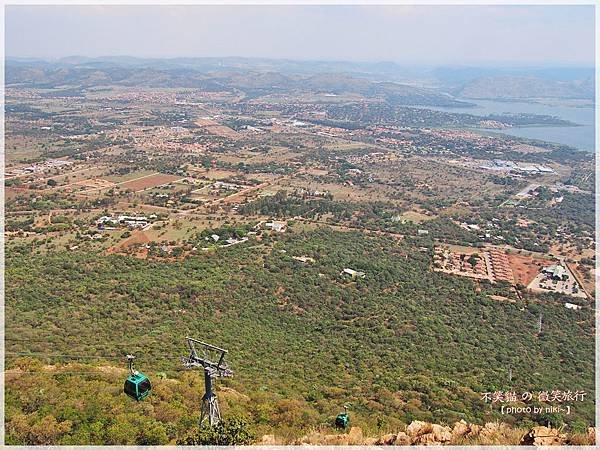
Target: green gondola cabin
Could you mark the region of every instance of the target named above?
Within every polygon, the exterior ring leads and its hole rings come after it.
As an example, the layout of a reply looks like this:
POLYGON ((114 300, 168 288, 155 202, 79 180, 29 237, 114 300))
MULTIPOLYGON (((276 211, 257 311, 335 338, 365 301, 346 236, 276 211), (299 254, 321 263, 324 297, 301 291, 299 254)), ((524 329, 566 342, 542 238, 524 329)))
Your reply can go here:
POLYGON ((335 424, 336 428, 341 429, 345 429, 348 427, 350 419, 349 414, 346 412, 338 414, 335 420, 335 424))
POLYGON ((151 390, 151 384, 149 379, 143 373, 136 372, 127 378, 124 385, 124 393, 135 400, 139 401, 145 398, 150 394, 151 390))

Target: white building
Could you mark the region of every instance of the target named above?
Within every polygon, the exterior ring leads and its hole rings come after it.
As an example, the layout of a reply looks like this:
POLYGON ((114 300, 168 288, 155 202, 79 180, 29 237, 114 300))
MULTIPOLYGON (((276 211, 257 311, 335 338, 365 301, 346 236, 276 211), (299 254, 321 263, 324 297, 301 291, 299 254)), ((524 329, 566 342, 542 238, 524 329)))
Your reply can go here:
POLYGON ((285 232, 286 228, 286 222, 273 221, 265 223, 265 227, 266 227, 276 232, 285 232))
POLYGON ((340 274, 340 275, 345 276, 343 275, 348 275, 353 278, 365 278, 366 276, 365 272, 358 271, 348 268, 344 268, 340 274))

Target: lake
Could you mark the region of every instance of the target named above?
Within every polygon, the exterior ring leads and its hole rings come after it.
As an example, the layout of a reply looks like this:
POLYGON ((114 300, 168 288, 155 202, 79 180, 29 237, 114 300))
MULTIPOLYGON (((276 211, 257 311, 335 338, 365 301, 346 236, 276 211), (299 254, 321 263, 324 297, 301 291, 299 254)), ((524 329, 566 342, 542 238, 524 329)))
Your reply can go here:
POLYGON ((511 102, 470 99, 460 99, 478 105, 471 108, 433 108, 445 111, 467 113, 477 115, 481 115, 509 113, 516 114, 521 113, 547 115, 554 116, 581 125, 574 127, 550 127, 546 126, 534 127, 518 127, 502 130, 489 130, 491 131, 519 137, 535 139, 567 145, 586 151, 594 152, 595 146, 595 108, 591 106, 571 106, 564 104, 551 105, 543 103, 523 102, 511 102))

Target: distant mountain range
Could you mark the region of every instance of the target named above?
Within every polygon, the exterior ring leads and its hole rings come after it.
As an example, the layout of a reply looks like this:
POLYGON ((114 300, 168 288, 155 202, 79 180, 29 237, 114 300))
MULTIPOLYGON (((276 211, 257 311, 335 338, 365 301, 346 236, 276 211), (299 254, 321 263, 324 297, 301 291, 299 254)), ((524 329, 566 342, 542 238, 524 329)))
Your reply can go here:
POLYGON ((242 91, 250 98, 269 94, 316 93, 326 93, 337 94, 350 93, 359 94, 367 98, 378 98, 396 104, 436 106, 468 106, 472 104, 454 99, 452 95, 435 90, 392 82, 377 81, 345 73, 325 72, 306 74, 287 74, 254 68, 250 70, 239 67, 218 67, 211 71, 202 70, 195 68, 175 67, 167 62, 164 68, 157 68, 155 64, 148 66, 127 64, 122 65, 115 62, 97 61, 79 64, 61 62, 44 64, 36 61, 19 61, 15 63, 7 63, 5 71, 5 81, 8 86, 15 85, 53 89, 59 88, 84 89, 101 86, 175 87, 202 89, 208 91, 242 91))
POLYGON ((5 78, 7 84, 22 84, 39 87, 55 88, 61 86, 86 88, 101 85, 168 87, 186 87, 210 90, 223 90, 240 89, 250 96, 264 95, 267 90, 274 92, 309 91, 338 93, 347 92, 357 93, 367 97, 380 96, 392 102, 410 105, 441 106, 469 106, 468 102, 461 101, 456 98, 489 99, 528 99, 537 98, 594 99, 594 68, 500 68, 452 67, 424 68, 403 66, 393 62, 295 61, 296 60, 229 57, 225 58, 182 58, 154 59, 119 56, 96 58, 73 56, 53 61, 30 59, 7 58, 5 78))
POLYGON ((538 98, 579 99, 593 99, 595 94, 594 89, 594 82, 592 78, 580 80, 564 81, 545 79, 537 77, 507 76, 497 76, 495 77, 481 77, 468 82, 455 92, 460 97, 476 99, 529 99, 538 98))

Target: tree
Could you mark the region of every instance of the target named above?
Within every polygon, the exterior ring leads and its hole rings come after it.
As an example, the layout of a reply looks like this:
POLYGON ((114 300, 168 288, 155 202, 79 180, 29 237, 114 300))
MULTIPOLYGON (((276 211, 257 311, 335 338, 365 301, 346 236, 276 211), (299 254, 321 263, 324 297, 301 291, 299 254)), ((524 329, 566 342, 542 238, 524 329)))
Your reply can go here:
POLYGON ((238 417, 232 417, 234 418, 224 419, 215 426, 206 427, 200 428, 195 435, 188 436, 181 441, 177 441, 177 445, 248 445, 252 443, 254 439, 254 435, 249 429, 248 423, 245 419, 238 417))
POLYGON ((147 426, 138 437, 138 444, 143 445, 164 445, 168 443, 168 437, 165 428, 162 424, 156 422, 148 425, 147 426))

